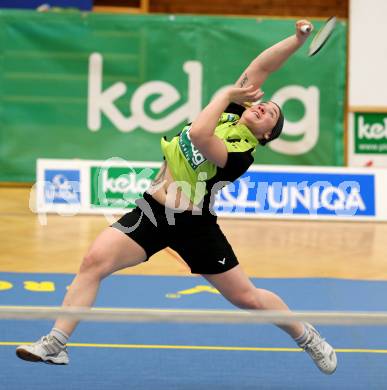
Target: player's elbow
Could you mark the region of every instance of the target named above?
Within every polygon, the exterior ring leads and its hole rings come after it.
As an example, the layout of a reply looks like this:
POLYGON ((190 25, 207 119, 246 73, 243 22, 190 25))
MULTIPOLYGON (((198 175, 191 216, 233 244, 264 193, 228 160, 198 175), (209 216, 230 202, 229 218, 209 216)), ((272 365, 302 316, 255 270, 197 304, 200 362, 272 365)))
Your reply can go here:
POLYGON ((192 143, 196 145, 204 141, 206 136, 202 129, 199 128, 201 127, 193 126, 192 126, 189 132, 189 136, 191 140, 192 143))

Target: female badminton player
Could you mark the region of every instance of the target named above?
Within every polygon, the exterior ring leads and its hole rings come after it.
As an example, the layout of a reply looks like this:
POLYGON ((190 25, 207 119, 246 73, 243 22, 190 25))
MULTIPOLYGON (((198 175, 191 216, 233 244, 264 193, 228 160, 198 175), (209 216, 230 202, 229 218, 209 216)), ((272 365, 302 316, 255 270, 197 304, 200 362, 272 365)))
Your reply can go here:
MULTIPOLYGON (((255 287, 243 271, 230 245, 217 223, 217 218, 212 209, 214 194, 224 185, 235 180, 243 174, 253 162, 253 155, 258 145, 264 145, 280 136, 284 121, 280 107, 272 101, 253 104, 264 96, 260 88, 270 74, 282 66, 290 56, 304 44, 312 29, 311 23, 305 19, 296 22, 296 32, 258 55, 245 70, 235 84, 219 93, 203 110, 192 124, 188 125, 176 136, 169 141, 163 139, 161 144, 165 162, 156 179, 143 197, 137 201, 137 207, 102 232, 90 247, 64 299, 63 307, 89 307, 93 305, 102 279, 119 270, 142 263, 159 251, 168 246, 177 251, 195 274, 200 274, 220 292, 226 299, 239 308, 258 310, 290 310, 280 297, 269 291, 255 287)), ((17 356, 27 361, 40 361, 56 364, 67 364, 69 360, 66 344, 78 321, 67 319, 58 319, 50 333, 31 345, 21 345, 16 350, 17 356)), ((308 353, 321 371, 329 375, 335 371, 337 363, 335 351, 320 335, 314 327, 307 323, 297 322, 279 326, 292 337, 298 345, 308 353)))

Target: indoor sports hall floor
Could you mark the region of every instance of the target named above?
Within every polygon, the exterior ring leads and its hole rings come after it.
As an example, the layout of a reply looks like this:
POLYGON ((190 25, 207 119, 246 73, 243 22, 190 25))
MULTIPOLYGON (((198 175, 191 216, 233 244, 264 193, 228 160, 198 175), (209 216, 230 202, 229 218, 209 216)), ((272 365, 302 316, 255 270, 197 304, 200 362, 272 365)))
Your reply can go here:
MULTIPOLYGON (((306 354, 299 351, 288 337, 272 325, 239 325, 98 323, 82 322, 72 337, 70 347, 70 366, 56 366, 24 362, 15 357, 15 346, 21 343, 34 341, 50 329, 52 321, 28 321, 0 320, 0 389, 118 389, 159 390, 220 389, 387 389, 387 331, 386 327, 334 326, 319 327, 324 336, 337 348, 339 364, 337 372, 330 377, 320 373, 306 354)), ((265 221, 221 221, 222 226, 235 248, 241 262, 257 286, 275 291, 285 298, 290 307, 296 310, 364 310, 387 311, 385 224, 367 224, 265 221)), ((98 217, 69 217, 49 216, 44 226, 24 206, 25 189, 16 191, 0 189, 2 204, 0 210, 0 306, 59 306, 82 256, 91 240, 107 222, 98 217)), ((109 277, 103 282, 96 306, 100 308, 145 308, 169 310, 183 309, 232 309, 230 305, 201 278, 188 276, 184 265, 176 259, 173 253, 166 251, 137 269, 109 277)))
MULTIPOLYGON (((325 326, 319 328, 338 350, 339 367, 333 377, 321 374, 306 354, 299 352, 285 334, 271 325, 218 325, 184 324, 82 323, 72 338, 69 366, 55 366, 25 362, 16 358, 14 350, 17 343, 34 341, 50 329, 50 321, 14 321, 2 320, 0 324, 0 363, 1 367, 0 382, 3 389, 119 389, 126 388, 142 390, 157 389, 161 390, 220 389, 386 389, 387 341, 387 330, 381 327, 355 327, 325 326)), ((96 306, 114 308, 211 309, 228 309, 232 308, 221 296, 204 288, 207 284, 201 278, 155 276, 114 275, 104 282, 96 306)), ((288 298, 289 305, 299 310, 387 310, 387 282, 365 282, 330 279, 253 279, 256 285, 273 290, 288 298), (362 291, 359 299, 352 299, 362 291)), ((72 275, 4 273, 0 276, 15 287, 2 293, 1 303, 9 305, 58 306, 67 285, 71 283, 72 275), (37 292, 24 290, 24 283, 44 280, 55 285, 55 291, 37 292)))

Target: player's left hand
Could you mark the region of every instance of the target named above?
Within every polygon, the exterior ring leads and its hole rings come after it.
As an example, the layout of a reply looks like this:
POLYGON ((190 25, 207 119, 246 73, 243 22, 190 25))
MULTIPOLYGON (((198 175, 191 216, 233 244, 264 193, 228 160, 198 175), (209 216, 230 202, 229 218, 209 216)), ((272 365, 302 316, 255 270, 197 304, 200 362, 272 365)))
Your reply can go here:
POLYGON ((227 92, 228 94, 229 101, 235 103, 242 104, 246 102, 251 102, 249 103, 255 102, 262 98, 264 94, 264 93, 261 89, 257 88, 252 85, 245 87, 230 87, 227 92))

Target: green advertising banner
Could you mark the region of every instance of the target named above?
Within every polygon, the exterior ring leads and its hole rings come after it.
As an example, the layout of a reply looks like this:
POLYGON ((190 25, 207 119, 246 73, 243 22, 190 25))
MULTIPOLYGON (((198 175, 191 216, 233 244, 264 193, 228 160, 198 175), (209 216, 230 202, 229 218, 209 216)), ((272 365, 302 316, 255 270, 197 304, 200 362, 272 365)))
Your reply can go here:
POLYGON ((94 166, 90 168, 90 201, 91 207, 102 207, 131 208, 135 207, 135 202, 149 187, 152 181, 156 176, 159 168, 139 167, 135 168, 127 167, 114 167, 94 166), (144 169, 147 169, 147 173, 144 178, 144 169))
POLYGON ((354 113, 354 127, 355 153, 372 154, 387 154, 387 113, 354 113))
MULTIPOLYGON (((1 49, 0 74, 1 85, 0 181, 35 181, 35 163, 37 158, 72 158, 104 160, 113 157, 139 161, 161 161, 160 140, 162 136, 171 137, 181 130, 185 123, 192 121, 217 91, 227 85, 233 84, 247 65, 261 51, 294 33, 294 20, 155 15, 116 15, 85 13, 41 13, 21 11, 0 11, 1 49)), ((346 25, 339 21, 336 31, 324 49, 315 57, 307 57, 307 46, 303 47, 278 71, 263 84, 266 99, 273 99, 282 106, 287 120, 281 138, 266 147, 258 148, 255 163, 294 165, 343 165, 343 107, 345 88, 346 50, 346 25)), ((317 29, 323 22, 314 22, 317 29)))

